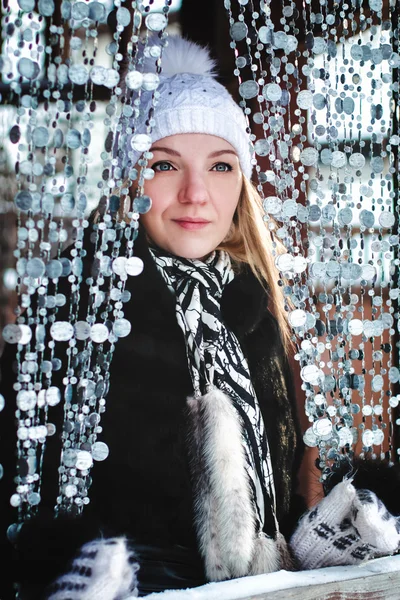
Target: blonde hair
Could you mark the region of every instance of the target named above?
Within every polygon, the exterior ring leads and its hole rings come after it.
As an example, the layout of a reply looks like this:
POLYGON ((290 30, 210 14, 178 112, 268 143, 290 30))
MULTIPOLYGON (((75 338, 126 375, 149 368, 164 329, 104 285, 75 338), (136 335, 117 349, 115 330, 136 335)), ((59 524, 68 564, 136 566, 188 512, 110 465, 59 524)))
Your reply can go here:
POLYGON ((287 252, 280 240, 274 240, 275 248, 273 245, 272 234, 263 218, 264 213, 260 194, 247 178, 243 175, 243 184, 237 209, 228 235, 218 247, 218 249, 225 250, 240 269, 240 264, 248 264, 254 274, 267 291, 271 311, 277 320, 285 351, 288 352, 292 346, 291 331, 287 318, 282 285, 278 285, 279 272, 275 265, 275 256, 287 252))
MULTIPOLYGON (((274 240, 275 247, 273 247, 272 236, 263 217, 264 213, 260 194, 248 179, 243 174, 243 184, 237 208, 228 234, 217 249, 226 251, 230 256, 236 269, 240 271, 240 265, 247 264, 268 293, 269 305, 271 312, 277 320, 285 351, 289 352, 292 346, 291 331, 287 318, 282 286, 278 285, 279 272, 275 265, 275 256, 287 252, 280 240, 274 240)), ((129 183, 127 179, 122 183, 121 188, 113 190, 113 194, 120 196, 121 203, 117 215, 118 220, 129 220, 127 214, 131 209, 133 199, 132 187, 126 196, 121 194, 121 190, 127 190, 129 183)), ((95 210, 92 214, 95 222, 99 217, 99 211, 95 210)))

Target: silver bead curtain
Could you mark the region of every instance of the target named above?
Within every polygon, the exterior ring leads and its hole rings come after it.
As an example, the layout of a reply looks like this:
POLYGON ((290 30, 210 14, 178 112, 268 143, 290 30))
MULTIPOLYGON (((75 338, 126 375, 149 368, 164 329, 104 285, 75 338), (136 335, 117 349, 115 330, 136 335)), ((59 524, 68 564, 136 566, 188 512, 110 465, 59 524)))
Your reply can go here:
MULTIPOLYGON (((16 345, 18 358, 16 432, 19 475, 11 503, 19 512, 18 522, 34 514, 40 503, 41 465, 48 435, 62 435, 59 488, 55 511, 81 512, 90 501, 89 486, 93 463, 107 458, 108 448, 102 440, 101 414, 105 411, 113 351, 119 338, 129 335, 130 323, 124 316, 124 304, 131 300, 124 283, 143 269, 133 249, 140 215, 150 210, 151 200, 143 192, 144 181, 154 176, 146 161, 150 158, 152 113, 157 110, 158 87, 171 0, 154 9, 153 2, 20 0, 3 0, 1 72, 4 96, 1 117, 12 184, 2 200, 3 212, 12 204, 17 216, 15 268, 6 275, 17 289, 16 320, 3 328, 3 340, 16 345), (80 306, 80 286, 83 279, 84 237, 90 226, 96 268, 86 280, 93 302, 87 307, 80 306), (56 431, 51 410, 61 403, 64 413, 64 431, 56 431), (58 308, 69 305, 69 320, 58 319, 58 308), (129 211, 128 190, 134 181, 137 192, 129 211), (53 373, 62 369, 63 386, 54 386, 53 373), (58 292, 62 277, 70 285, 70 294, 58 292), (72 242, 69 259, 61 253, 72 242), (98 206, 95 222, 88 216, 98 206), (66 370, 61 358, 67 352, 66 370), (145 116, 138 109, 147 106, 145 116)), ((254 150, 255 182, 263 199, 266 222, 272 236, 301 376, 309 427, 304 436, 305 443, 318 449, 322 479, 353 453, 397 460, 398 352, 398 144, 398 5, 394 2, 280 2, 221 0, 226 11, 239 93, 254 150)))

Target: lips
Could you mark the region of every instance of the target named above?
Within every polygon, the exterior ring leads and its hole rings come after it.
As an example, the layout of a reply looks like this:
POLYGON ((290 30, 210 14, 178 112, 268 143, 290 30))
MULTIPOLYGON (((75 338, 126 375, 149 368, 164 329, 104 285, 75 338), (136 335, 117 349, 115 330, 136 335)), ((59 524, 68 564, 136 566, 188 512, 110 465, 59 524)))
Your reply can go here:
POLYGON ((178 219, 173 220, 176 224, 182 228, 189 230, 196 230, 204 228, 204 227, 210 223, 210 221, 198 218, 182 218, 178 219))

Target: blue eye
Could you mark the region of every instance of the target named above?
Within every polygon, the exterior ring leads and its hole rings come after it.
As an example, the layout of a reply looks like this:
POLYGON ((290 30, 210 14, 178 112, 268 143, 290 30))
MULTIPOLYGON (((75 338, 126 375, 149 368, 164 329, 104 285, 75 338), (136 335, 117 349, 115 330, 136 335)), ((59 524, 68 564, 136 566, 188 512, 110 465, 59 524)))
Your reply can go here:
POLYGON ((212 169, 218 172, 229 172, 233 170, 231 165, 230 165, 227 163, 220 162, 213 166, 212 169))
POLYGON ((172 165, 169 162, 165 161, 160 161, 152 165, 152 169, 156 172, 165 172, 169 171, 173 169, 172 165))

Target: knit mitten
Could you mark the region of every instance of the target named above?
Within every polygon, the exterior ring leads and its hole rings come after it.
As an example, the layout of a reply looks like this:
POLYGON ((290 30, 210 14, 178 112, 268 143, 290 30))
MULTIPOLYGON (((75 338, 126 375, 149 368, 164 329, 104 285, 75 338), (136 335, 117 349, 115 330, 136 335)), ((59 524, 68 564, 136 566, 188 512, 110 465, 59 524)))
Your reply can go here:
POLYGON ((369 558, 393 554, 399 549, 400 541, 400 520, 389 513, 384 505, 373 492, 366 490, 356 490, 349 480, 337 484, 326 497, 302 517, 290 541, 291 549, 297 560, 300 569, 313 569, 330 566, 357 564, 369 558))
POLYGON ((136 572, 140 569, 138 563, 134 561, 134 553, 128 549, 126 538, 118 537, 107 539, 97 539, 82 546, 78 555, 73 561, 71 570, 57 579, 51 587, 47 600, 121 600, 129 596, 138 595, 136 572))

